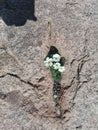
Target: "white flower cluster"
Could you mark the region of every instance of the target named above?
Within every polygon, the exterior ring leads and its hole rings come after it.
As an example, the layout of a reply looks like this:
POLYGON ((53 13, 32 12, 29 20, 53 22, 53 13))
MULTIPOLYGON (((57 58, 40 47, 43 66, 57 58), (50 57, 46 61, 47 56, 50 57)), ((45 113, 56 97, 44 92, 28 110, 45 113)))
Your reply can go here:
POLYGON ((47 57, 45 61, 44 62, 45 66, 48 67, 52 67, 52 65, 54 69, 59 71, 60 72, 64 72, 65 70, 64 66, 61 66, 61 64, 59 62, 61 58, 62 57, 58 54, 54 54, 52 57, 52 58, 47 57))

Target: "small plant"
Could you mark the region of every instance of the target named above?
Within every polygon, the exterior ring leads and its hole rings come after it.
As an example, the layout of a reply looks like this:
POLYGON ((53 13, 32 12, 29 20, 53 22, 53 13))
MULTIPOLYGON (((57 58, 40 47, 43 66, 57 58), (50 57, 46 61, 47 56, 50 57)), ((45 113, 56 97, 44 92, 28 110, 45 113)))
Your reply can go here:
POLYGON ((51 46, 49 51, 48 54, 44 60, 44 62, 45 66, 50 68, 52 76, 54 82, 53 89, 53 96, 55 103, 55 109, 57 117, 61 118, 60 117, 62 116, 61 103, 61 94, 62 96, 61 82, 60 84, 62 77, 62 72, 64 72, 65 68, 64 66, 65 62, 65 58, 60 55, 56 47, 52 46, 51 46))
POLYGON ((50 67, 51 72, 52 76, 52 77, 54 81, 55 82, 59 83, 61 81, 62 77, 61 73, 65 71, 65 67, 64 66, 65 62, 65 58, 63 56, 62 58, 60 54, 59 54, 57 49, 53 46, 51 46, 50 51, 46 57, 44 61, 44 63, 46 67, 50 67), (54 49, 54 54, 53 52, 54 49))

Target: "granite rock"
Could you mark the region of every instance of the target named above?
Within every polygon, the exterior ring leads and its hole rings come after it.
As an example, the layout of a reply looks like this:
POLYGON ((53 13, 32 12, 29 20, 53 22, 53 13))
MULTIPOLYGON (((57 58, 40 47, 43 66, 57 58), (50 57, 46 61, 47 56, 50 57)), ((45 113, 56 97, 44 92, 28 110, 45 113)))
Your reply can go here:
POLYGON ((98 66, 98 4, 97 0, 42 0, 38 1, 24 0, 17 1, 13 0, 0 0, 0 130, 98 130, 98 66), (53 82, 51 76, 50 70, 45 67, 43 61, 48 52, 51 45, 55 46, 59 49, 60 54, 66 58, 65 71, 62 75, 63 78, 61 83, 63 92, 61 102, 62 112, 63 114, 61 118, 56 117, 55 110, 55 104, 53 100, 53 82), (9 6, 5 6, 5 1, 9 6), (31 7, 30 2, 33 3, 31 7), (16 13, 17 17, 14 17, 16 13), (31 11, 33 8, 33 12, 31 11))

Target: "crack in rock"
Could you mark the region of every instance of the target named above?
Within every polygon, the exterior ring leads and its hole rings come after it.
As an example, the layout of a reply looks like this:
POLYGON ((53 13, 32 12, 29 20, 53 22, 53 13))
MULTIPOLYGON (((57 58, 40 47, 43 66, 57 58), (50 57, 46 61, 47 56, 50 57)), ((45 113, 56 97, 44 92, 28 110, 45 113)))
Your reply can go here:
POLYGON ((74 100, 76 96, 78 91, 83 85, 85 83, 89 82, 89 80, 85 81, 82 81, 81 83, 80 78, 80 74, 84 65, 89 59, 85 60, 86 57, 87 57, 89 56, 84 56, 85 58, 82 58, 82 59, 78 65, 76 77, 75 79, 76 79, 77 84, 74 96, 73 95, 73 100, 74 100))
POLYGON ((70 88, 74 83, 74 81, 76 77, 73 77, 69 85, 67 85, 62 89, 66 90, 70 88))
POLYGON ((34 84, 27 80, 22 79, 21 77, 16 74, 8 73, 5 74, 0 76, 0 78, 3 78, 8 75, 14 77, 18 79, 22 82, 31 86, 31 87, 38 88, 40 86, 38 84, 34 84))
POLYGON ((83 56, 78 59, 73 59, 70 64, 71 68, 74 62, 78 62, 78 65, 76 69, 76 73, 72 79, 71 80, 69 84, 70 85, 67 85, 63 87, 64 91, 65 91, 70 88, 73 87, 75 87, 74 96, 73 94, 72 101, 70 102, 71 104, 71 106, 63 112, 66 114, 68 112, 70 112, 74 106, 75 105, 74 100, 76 97, 78 92, 84 84, 88 83, 91 79, 91 78, 86 79, 83 81, 81 81, 81 74, 84 64, 90 60, 92 59, 89 59, 89 54, 86 53, 87 50, 85 46, 84 48, 83 52, 83 56))

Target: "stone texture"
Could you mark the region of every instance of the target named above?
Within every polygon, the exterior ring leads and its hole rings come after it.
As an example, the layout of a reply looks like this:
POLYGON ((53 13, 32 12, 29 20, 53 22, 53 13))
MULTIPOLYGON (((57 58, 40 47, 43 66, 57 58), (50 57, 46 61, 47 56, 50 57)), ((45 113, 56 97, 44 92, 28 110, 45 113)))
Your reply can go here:
MULTIPOLYGON (((5 5, 4 0, 0 0, 0 66, 0 130, 98 130, 98 68, 98 4, 97 0, 45 0, 35 1, 35 15, 37 18, 36 22, 28 17, 26 17, 24 25, 19 24, 19 26, 15 24, 7 24, 4 18, 9 10, 5 5), (62 89, 63 91, 61 107, 62 106, 63 117, 60 119, 56 117, 54 103, 52 95, 53 82, 51 76, 50 70, 44 67, 43 61, 48 52, 50 45, 56 46, 60 52, 62 56, 66 57, 65 71, 62 76, 63 76, 62 83, 62 89), (51 36, 51 40, 49 33, 48 21, 50 21, 52 28, 50 28, 51 36)), ((22 1, 25 6, 26 0, 22 1)), ((9 17, 6 18, 9 20, 9 17)), ((14 3, 14 1, 10 0, 14 3)), ((13 14, 16 12, 12 12, 13 14)))

